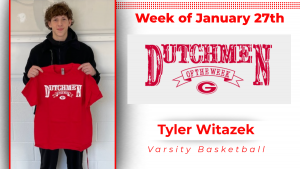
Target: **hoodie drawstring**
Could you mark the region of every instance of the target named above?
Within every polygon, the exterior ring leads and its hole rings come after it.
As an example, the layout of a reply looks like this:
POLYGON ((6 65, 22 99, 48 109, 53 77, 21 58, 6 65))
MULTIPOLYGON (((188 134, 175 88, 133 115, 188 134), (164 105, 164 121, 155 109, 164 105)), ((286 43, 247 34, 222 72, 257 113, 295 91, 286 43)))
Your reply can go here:
POLYGON ((53 54, 51 49, 50 48, 51 56, 51 65, 53 65, 53 54))

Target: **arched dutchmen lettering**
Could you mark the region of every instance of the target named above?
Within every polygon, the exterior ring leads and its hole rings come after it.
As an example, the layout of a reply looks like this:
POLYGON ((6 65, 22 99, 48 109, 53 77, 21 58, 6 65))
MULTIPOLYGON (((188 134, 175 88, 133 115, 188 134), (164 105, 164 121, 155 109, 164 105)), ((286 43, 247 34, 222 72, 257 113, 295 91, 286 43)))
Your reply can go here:
MULTIPOLYGON (((56 92, 56 95, 61 94, 67 94, 71 92, 69 91, 76 91, 76 97, 81 97, 81 91, 82 85, 79 85, 73 84, 71 85, 44 85, 45 89, 45 98, 49 98, 50 92, 52 91, 56 92)), ((69 95, 71 96, 70 93, 69 95)))
MULTIPOLYGON (((255 50, 256 58, 256 65, 255 80, 252 85, 260 85, 264 84, 260 81, 259 77, 261 73, 263 78, 265 86, 268 86, 270 82, 270 67, 269 63, 270 57, 270 50, 273 45, 263 44, 254 45, 250 44, 228 44, 230 45, 222 44, 160 44, 163 48, 163 56, 160 49, 157 45, 144 45, 148 53, 148 72, 147 81, 145 82, 145 86, 157 86, 160 82, 161 77, 163 72, 163 62, 170 64, 176 62, 176 52, 180 52, 180 59, 177 63, 189 63, 188 58, 188 54, 192 63, 196 64, 207 63, 222 63, 226 64, 230 63, 252 63, 252 59, 253 57, 248 54, 252 51, 252 45, 255 50), (203 55, 195 56, 195 53, 198 46, 198 52, 203 52, 203 55), (263 47, 265 50, 265 58, 264 60, 262 49, 263 47), (170 57, 170 55, 170 45, 172 49, 170 57), (238 53, 238 56, 235 54, 238 53), (220 56, 219 59, 217 56, 220 56), (218 55, 218 51, 220 54, 218 55), (156 63, 156 70, 155 68, 156 63)), ((207 69, 198 71, 195 72, 195 74, 207 74, 207 69)), ((217 70, 216 74, 222 73, 217 70)))

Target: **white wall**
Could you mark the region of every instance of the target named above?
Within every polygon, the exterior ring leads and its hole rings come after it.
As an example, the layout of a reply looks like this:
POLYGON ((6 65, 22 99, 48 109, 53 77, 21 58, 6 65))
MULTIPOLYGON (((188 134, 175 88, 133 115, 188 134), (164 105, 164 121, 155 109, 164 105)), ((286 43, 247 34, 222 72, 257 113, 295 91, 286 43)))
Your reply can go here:
MULTIPOLYGON (((74 14, 75 24, 71 27, 77 32, 79 40, 84 42, 92 48, 94 53, 98 71, 101 73, 101 79, 99 85, 104 97, 98 101, 91 107, 93 119, 93 141, 92 145, 89 149, 89 169, 114 169, 114 29, 114 0, 70 0, 65 2, 67 2, 72 9, 74 14)), ((43 25, 43 11, 50 2, 56 0, 33 1, 35 0, 20 0, 11 2, 11 31, 11 78, 11 159, 12 169, 38 169, 40 165, 40 156, 39 149, 34 147, 33 118, 34 120, 33 107, 30 107, 25 98, 21 93, 24 87, 22 80, 22 76, 31 48, 43 40, 49 31, 43 25), (20 17, 18 17, 18 13, 24 13, 26 16, 25 22, 21 22, 20 17)), ((59 160, 57 167, 59 169, 67 169, 66 158, 64 151, 60 149, 59 160)), ((84 151, 83 167, 87 169, 86 162, 86 154, 84 151)))

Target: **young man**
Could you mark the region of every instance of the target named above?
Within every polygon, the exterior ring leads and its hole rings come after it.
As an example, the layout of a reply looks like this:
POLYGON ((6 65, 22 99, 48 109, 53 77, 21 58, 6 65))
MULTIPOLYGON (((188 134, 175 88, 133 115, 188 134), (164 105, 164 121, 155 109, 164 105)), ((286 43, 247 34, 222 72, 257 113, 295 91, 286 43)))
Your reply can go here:
MULTIPOLYGON (((47 39, 42 42, 34 47, 31 51, 25 69, 23 80, 24 84, 25 84, 32 78, 37 76, 44 71, 40 68, 54 64, 60 64, 77 63, 81 64, 78 68, 86 74, 91 75, 98 84, 100 80, 100 75, 96 68, 96 64, 94 58, 93 52, 91 48, 82 42, 78 41, 76 33, 70 28, 74 23, 72 11, 64 1, 59 3, 55 3, 46 10, 44 21, 45 21, 45 25, 48 29, 52 30, 46 37, 47 39)), ((40 148, 41 160, 41 169, 56 169, 57 162, 58 158, 58 149, 52 150, 44 149, 40 148)), ((67 163, 68 169, 82 169, 82 162, 83 152, 72 150, 64 149, 67 156, 67 163)))

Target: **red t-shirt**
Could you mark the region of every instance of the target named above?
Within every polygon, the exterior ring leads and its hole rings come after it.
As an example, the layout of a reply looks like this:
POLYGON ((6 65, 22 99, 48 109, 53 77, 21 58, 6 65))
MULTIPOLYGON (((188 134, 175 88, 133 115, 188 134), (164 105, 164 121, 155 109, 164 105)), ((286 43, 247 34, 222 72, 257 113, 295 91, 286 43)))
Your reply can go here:
POLYGON ((82 151, 92 145, 92 119, 90 110, 90 106, 96 101, 102 97, 102 94, 93 78, 89 75, 84 74, 81 70, 78 70, 79 64, 69 63, 71 64, 59 65, 53 65, 41 68, 44 71, 34 78, 31 78, 22 92, 31 106, 36 105, 36 109, 34 123, 34 130, 35 146, 46 149, 69 149, 82 151), (64 75, 62 75, 62 67, 64 70, 64 75))

